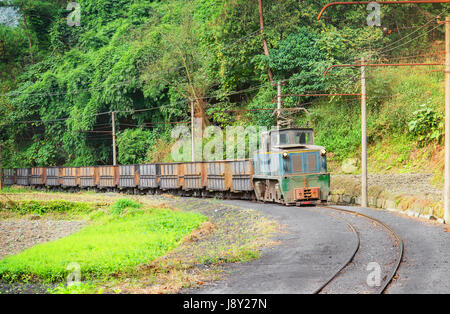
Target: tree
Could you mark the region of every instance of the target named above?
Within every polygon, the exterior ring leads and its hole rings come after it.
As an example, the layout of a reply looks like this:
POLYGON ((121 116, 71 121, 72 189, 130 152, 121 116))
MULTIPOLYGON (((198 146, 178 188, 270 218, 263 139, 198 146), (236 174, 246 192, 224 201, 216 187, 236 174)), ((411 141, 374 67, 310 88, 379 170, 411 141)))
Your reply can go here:
POLYGON ((319 91, 324 89, 324 82, 323 71, 325 68, 324 55, 317 44, 319 37, 315 32, 308 28, 302 27, 297 33, 289 35, 286 39, 280 41, 278 48, 272 50, 269 64, 274 71, 276 76, 276 80, 290 79, 288 83, 291 92, 302 93, 313 91, 319 91))
POLYGON ((135 164, 142 163, 146 160, 146 155, 150 146, 154 143, 154 138, 152 132, 146 130, 140 129, 129 129, 124 131, 119 134, 117 138, 118 154, 118 162, 121 164, 135 164))
POLYGON ((160 42, 160 53, 150 62, 143 74, 143 78, 149 85, 151 81, 161 81, 169 91, 171 95, 170 99, 184 99, 189 103, 193 100, 195 107, 195 117, 201 118, 203 122, 203 126, 207 126, 209 122, 205 112, 207 94, 213 85, 213 82, 208 73, 208 67, 211 57, 209 49, 203 46, 200 40, 201 36, 198 32, 199 28, 197 23, 193 18, 191 8, 188 4, 182 12, 180 25, 166 25, 162 31, 160 42))

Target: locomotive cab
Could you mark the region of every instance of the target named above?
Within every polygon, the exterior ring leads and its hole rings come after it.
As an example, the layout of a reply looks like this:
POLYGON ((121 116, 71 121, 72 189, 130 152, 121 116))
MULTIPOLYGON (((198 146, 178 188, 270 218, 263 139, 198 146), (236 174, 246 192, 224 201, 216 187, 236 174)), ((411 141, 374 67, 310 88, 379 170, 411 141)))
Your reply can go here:
POLYGON ((326 151, 324 147, 314 145, 314 133, 312 129, 308 128, 291 128, 287 129, 273 130, 262 134, 261 139, 261 149, 255 153, 253 159, 255 171, 253 182, 255 189, 256 198, 261 201, 265 201, 296 205, 320 203, 327 200, 329 189, 329 174, 327 173, 326 156, 326 151))

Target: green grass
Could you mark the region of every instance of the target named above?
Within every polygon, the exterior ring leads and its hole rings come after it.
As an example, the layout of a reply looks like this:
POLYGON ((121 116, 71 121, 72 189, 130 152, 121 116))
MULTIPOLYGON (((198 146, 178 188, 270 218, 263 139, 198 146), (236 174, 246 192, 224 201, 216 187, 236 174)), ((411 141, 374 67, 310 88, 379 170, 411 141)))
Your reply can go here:
POLYGON ((54 288, 52 288, 48 289, 48 293, 53 294, 102 294, 104 290, 100 289, 93 284, 91 283, 79 283, 79 285, 73 285, 67 286, 63 284, 60 284, 54 288))
POLYGON ((63 213, 68 214, 72 214, 76 213, 81 214, 86 214, 92 211, 96 208, 93 204, 82 202, 72 202, 61 200, 40 201, 32 200, 24 200, 22 201, 12 201, 0 202, 0 209, 4 209, 21 215, 30 214, 37 214, 41 215, 53 213, 61 214, 63 213))
POLYGON ((116 273, 130 271, 139 265, 147 263, 165 254, 172 249, 178 246, 183 237, 198 227, 206 219, 203 215, 155 208, 146 209, 139 203, 129 200, 118 200, 109 211, 97 210, 90 215, 92 223, 77 233, 56 241, 38 245, 16 255, 8 257, 0 261, 0 278, 8 282, 40 280, 46 282, 56 282, 63 281, 69 272, 66 268, 70 263, 79 263, 81 270, 82 279, 92 279, 116 273))
POLYGON ((9 186, 5 186, 0 190, 0 194, 12 194, 31 193, 36 193, 41 192, 42 194, 42 191, 37 191, 27 187, 9 186))

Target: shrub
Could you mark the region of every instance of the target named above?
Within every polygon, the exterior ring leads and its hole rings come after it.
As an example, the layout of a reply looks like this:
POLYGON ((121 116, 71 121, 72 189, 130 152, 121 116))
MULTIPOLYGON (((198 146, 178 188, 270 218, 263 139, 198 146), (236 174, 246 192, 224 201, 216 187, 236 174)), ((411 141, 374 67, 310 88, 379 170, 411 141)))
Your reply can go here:
POLYGON ((408 124, 411 135, 415 137, 418 141, 420 146, 424 146, 428 143, 435 141, 439 142, 443 136, 444 123, 442 115, 437 113, 431 108, 427 104, 423 104, 419 110, 413 112, 413 118, 408 124))
POLYGON ((121 215, 128 209, 138 209, 142 207, 142 204, 139 203, 130 199, 119 199, 112 205, 111 209, 111 213, 115 215, 121 215))
POLYGON ((117 138, 118 154, 118 159, 119 163, 124 164, 136 164, 141 163, 145 160, 147 152, 149 148, 154 142, 154 134, 149 131, 141 129, 128 129, 123 132, 119 134, 117 138))

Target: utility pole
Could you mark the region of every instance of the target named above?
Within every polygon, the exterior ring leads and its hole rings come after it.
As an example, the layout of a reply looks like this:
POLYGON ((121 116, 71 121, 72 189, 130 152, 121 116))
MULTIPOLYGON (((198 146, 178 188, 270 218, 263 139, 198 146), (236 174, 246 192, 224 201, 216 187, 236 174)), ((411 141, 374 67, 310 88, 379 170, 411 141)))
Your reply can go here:
POLYGON ((191 100, 191 146, 192 162, 196 161, 195 160, 195 146, 194 137, 195 139, 194 130, 194 125, 195 121, 194 112, 194 102, 195 101, 191 100))
POLYGON ((2 161, 2 146, 0 143, 0 190, 2 189, 3 177, 2 161))
POLYGON ((280 117, 281 113, 281 81, 278 81, 277 84, 277 128, 280 129, 281 125, 280 117))
POLYGON ((366 73, 365 60, 363 56, 361 59, 361 145, 362 149, 361 160, 361 207, 368 207, 367 179, 367 121, 366 88, 366 73))
POLYGON ((115 111, 111 112, 112 120, 112 131, 113 149, 113 165, 116 166, 117 164, 117 159, 116 142, 116 138, 115 121, 115 111))
MULTIPOLYGON (((444 174, 445 178, 444 195, 444 218, 445 222, 450 221, 450 203, 449 199, 450 195, 450 25, 450 18, 446 17, 445 21, 446 37, 446 43, 445 41, 446 51, 445 78, 445 167, 444 174)), ((361 205, 367 208, 367 159, 366 122, 366 102, 365 79, 365 68, 368 66, 419 66, 442 65, 438 63, 430 64, 365 64, 363 58, 361 65, 362 79, 361 85, 362 91, 362 106, 361 110, 362 130, 362 188, 361 205)), ((450 3, 450 0, 402 0, 388 1, 355 1, 333 2, 329 3, 322 8, 317 18, 318 21, 328 7, 338 5, 354 5, 367 4, 375 2, 381 4, 396 4, 394 5, 403 4, 420 3, 424 4, 435 3, 450 3)), ((356 66, 354 65, 336 65, 329 68, 324 72, 325 76, 332 67, 343 66, 356 66)))
POLYGON ((450 193, 450 17, 445 17, 445 51, 446 55, 445 68, 445 164, 444 175, 445 179, 444 190, 444 220, 447 224, 450 220, 450 199, 449 201, 450 193))

